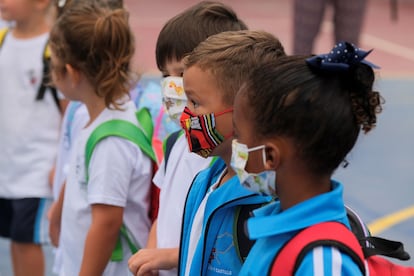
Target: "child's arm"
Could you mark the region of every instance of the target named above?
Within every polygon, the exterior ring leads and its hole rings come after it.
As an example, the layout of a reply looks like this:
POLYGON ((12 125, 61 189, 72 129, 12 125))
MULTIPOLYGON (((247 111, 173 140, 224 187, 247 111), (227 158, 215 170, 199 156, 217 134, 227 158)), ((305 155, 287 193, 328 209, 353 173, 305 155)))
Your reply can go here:
POLYGON ((157 223, 158 219, 155 219, 151 227, 149 234, 146 248, 157 248, 157 239, 156 235, 157 229, 157 223))
POLYGON ((162 270, 167 270, 172 269, 178 267, 179 248, 153 248, 149 249, 141 249, 128 260, 128 266, 133 275, 147 275, 153 271, 162 270))
POLYGON ((59 243, 59 239, 61 227, 61 220, 63 205, 64 193, 66 182, 62 185, 62 186, 60 191, 58 200, 52 204, 52 205, 49 210, 49 234, 51 241, 52 244, 56 247, 58 247, 59 243))
POLYGON ((79 276, 98 276, 102 275, 110 259, 112 252, 115 247, 119 232, 122 225, 123 217, 123 208, 115 206, 100 204, 92 204, 92 222, 87 235, 85 243, 84 252, 80 273, 79 276))

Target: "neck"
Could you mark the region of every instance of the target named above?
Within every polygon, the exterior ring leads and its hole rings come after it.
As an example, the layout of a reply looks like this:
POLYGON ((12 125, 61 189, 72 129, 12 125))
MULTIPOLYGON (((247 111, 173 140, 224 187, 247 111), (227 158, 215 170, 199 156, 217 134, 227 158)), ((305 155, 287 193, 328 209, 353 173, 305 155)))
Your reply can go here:
POLYGON ((231 139, 226 139, 217 149, 217 156, 219 157, 225 162, 227 171, 226 172, 221 180, 220 185, 220 186, 235 175, 235 173, 231 168, 230 164, 231 160, 231 153, 232 155, 230 143, 231 145, 231 139))
POLYGON ((86 126, 89 126, 101 113, 106 107, 104 98, 98 96, 93 89, 89 89, 89 91, 85 91, 84 95, 88 95, 81 100, 86 106, 88 111, 89 117, 89 121, 86 126))
POLYGON ((281 205, 283 210, 287 209, 299 203, 314 197, 321 194, 331 191, 331 183, 330 176, 325 176, 313 177, 308 174, 302 173, 296 173, 287 177, 279 174, 277 174, 277 178, 276 182, 277 187, 277 191, 281 205))
POLYGON ((14 37, 19 38, 25 39, 35 37, 43 34, 49 32, 49 25, 46 20, 42 17, 42 18, 37 17, 33 17, 23 21, 19 21, 15 22, 15 26, 13 29, 13 33, 14 37))

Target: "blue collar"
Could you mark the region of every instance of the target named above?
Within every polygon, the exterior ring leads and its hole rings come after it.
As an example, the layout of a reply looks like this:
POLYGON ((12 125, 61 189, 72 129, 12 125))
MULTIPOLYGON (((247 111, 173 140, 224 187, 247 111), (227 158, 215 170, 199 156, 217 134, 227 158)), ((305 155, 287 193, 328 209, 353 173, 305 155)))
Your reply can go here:
POLYGON ((346 217, 346 212, 342 196, 343 192, 343 186, 338 182, 332 180, 332 191, 314 197, 295 205, 287 210, 281 211, 279 200, 254 211, 254 216, 247 221, 247 228, 250 239, 254 239, 283 234, 288 232, 297 231, 314 224, 326 221, 339 221, 348 225, 346 217))

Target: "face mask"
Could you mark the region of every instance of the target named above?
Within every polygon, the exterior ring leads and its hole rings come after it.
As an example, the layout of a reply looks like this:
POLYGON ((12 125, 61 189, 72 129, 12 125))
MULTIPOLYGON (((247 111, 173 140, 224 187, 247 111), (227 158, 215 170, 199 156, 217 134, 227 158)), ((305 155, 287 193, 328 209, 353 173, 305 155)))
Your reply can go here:
POLYGON ((183 111, 186 105, 187 101, 186 95, 185 95, 183 87, 183 77, 174 77, 170 76, 162 79, 161 84, 161 89, 164 109, 172 121, 173 121, 179 125, 180 123, 180 118, 183 111))
POLYGON ((192 113, 186 106, 181 117, 181 125, 185 132, 190 150, 190 151, 198 154, 205 158, 208 157, 215 147, 216 147, 224 141, 225 137, 218 132, 215 127, 215 118, 228 112, 232 112, 232 108, 223 112, 215 114, 213 113, 198 116, 192 113))
POLYGON ((266 161, 265 153, 264 149, 266 149, 264 145, 252 148, 249 149, 245 144, 238 143, 235 138, 232 143, 232 148, 231 167, 236 173, 239 179, 242 186, 251 191, 259 194, 266 195, 276 196, 276 172, 274 171, 267 170, 256 174, 252 173, 248 173, 245 169, 247 163, 249 152, 258 150, 262 150, 263 161, 264 165, 266 161))

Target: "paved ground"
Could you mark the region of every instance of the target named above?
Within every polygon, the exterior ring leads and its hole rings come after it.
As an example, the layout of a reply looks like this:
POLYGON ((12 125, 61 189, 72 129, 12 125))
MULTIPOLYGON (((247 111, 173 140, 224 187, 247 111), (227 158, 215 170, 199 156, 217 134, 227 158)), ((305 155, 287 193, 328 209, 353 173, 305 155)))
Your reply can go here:
MULTIPOLYGON (((378 73, 377 89, 381 91, 386 101, 383 113, 379 116, 377 128, 366 137, 362 136, 356 147, 348 159, 350 165, 345 169, 339 169, 334 176, 345 184, 345 199, 379 235, 392 239, 403 241, 407 250, 413 257, 407 264, 414 265, 414 176, 411 172, 414 167, 414 95, 414 36, 412 30, 414 26, 414 0, 398 0, 398 21, 391 21, 390 0, 369 0, 367 14, 363 30, 361 47, 365 49, 375 48, 369 59, 383 68, 378 73), (385 221, 378 220, 392 214, 391 218, 385 221)), ((186 0, 165 1, 161 0, 124 0, 131 13, 131 23, 136 35, 137 47, 136 64, 146 78, 156 78, 158 74, 154 58, 154 49, 157 35, 165 21, 196 1, 186 0)), ((292 12, 292 0, 225 0, 224 2, 232 6, 251 29, 262 29, 273 33, 278 36, 289 54, 291 48, 292 12)), ((332 27, 327 17, 317 42, 315 52, 325 52, 331 48, 333 42, 331 33, 332 27)), ((10 267, 7 241, 0 239, 0 276, 12 275, 10 267)), ((52 260, 51 247, 46 247, 48 271, 46 275, 51 275, 50 268, 52 260)))

